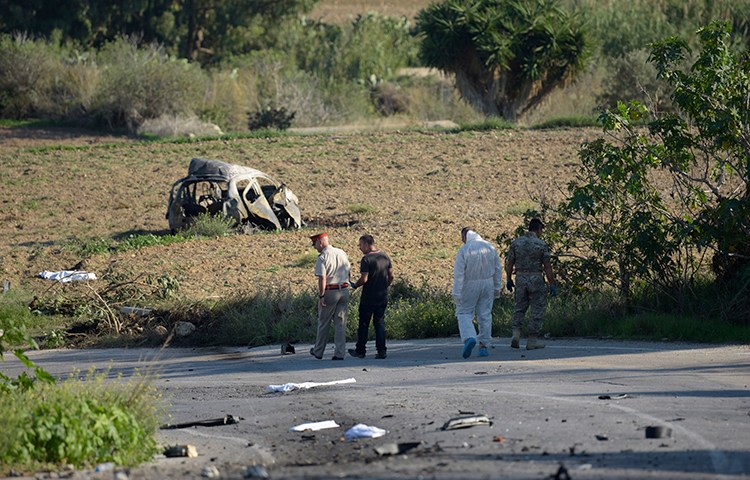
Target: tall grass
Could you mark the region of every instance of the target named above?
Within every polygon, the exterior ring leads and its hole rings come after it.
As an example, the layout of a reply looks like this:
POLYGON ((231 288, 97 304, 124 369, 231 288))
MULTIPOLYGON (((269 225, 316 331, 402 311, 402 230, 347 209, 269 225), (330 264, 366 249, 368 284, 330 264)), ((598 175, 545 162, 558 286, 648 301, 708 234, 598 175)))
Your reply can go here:
MULTIPOLYGON (((294 341, 312 342, 315 337, 317 322, 317 297, 314 291, 295 293, 282 288, 248 294, 240 294, 213 304, 197 303, 172 309, 170 321, 185 320, 197 323, 197 332, 194 336, 179 340, 182 345, 249 345, 253 346, 294 341)), ((641 312, 627 312, 620 307, 615 296, 607 294, 574 297, 563 294, 558 298, 550 299, 543 331, 557 337, 583 336, 612 337, 624 339, 673 340, 704 342, 750 341, 750 329, 745 325, 699 316, 687 316, 666 311, 641 312)), ((415 286, 399 280, 391 287, 388 307, 386 311, 386 330, 388 339, 405 339, 447 337, 459 335, 452 297, 448 292, 428 286, 415 286)), ((493 336, 510 336, 514 303, 513 296, 504 296, 493 303, 493 336)), ((347 327, 347 338, 356 339, 359 293, 355 291, 349 306, 349 321, 347 327)))

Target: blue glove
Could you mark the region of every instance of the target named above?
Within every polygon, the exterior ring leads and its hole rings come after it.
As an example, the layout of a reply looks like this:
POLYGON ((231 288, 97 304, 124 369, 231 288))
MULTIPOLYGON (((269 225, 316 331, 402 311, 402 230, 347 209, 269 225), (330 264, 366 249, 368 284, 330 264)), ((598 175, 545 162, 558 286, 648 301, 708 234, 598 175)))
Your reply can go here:
POLYGON ((556 285, 552 284, 554 285, 550 285, 550 296, 552 297, 556 297, 557 295, 557 290, 556 285))
POLYGON ((507 290, 510 292, 512 292, 514 288, 514 283, 512 279, 508 279, 506 285, 507 290))

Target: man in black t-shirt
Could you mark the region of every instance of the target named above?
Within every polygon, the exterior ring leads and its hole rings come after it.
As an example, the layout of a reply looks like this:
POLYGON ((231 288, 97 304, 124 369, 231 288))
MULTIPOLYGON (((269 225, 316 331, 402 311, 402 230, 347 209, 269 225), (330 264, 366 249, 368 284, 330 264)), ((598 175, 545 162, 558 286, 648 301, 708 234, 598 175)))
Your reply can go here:
POLYGON ((364 358, 369 334, 369 325, 371 318, 375 329, 376 359, 386 359, 386 349, 384 317, 388 299, 387 293, 388 287, 393 282, 392 264, 389 256, 374 246, 374 238, 370 235, 363 235, 359 240, 359 247, 364 255, 360 263, 360 277, 351 287, 355 289, 363 285, 359 308, 359 322, 356 348, 347 350, 353 357, 364 358))

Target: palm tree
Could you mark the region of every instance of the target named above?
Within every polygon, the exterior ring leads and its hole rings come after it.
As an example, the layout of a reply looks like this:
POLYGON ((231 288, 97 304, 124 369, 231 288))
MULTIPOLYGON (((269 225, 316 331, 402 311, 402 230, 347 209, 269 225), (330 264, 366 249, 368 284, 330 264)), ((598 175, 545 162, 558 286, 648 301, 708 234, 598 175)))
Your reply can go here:
POLYGON ((583 31, 574 18, 561 9, 557 0, 447 0, 429 6, 418 14, 417 25, 423 38, 420 54, 424 63, 428 66, 454 73, 458 90, 473 106, 487 115, 499 116, 514 122, 535 107, 554 89, 568 84, 583 67, 585 58, 585 40, 583 31))

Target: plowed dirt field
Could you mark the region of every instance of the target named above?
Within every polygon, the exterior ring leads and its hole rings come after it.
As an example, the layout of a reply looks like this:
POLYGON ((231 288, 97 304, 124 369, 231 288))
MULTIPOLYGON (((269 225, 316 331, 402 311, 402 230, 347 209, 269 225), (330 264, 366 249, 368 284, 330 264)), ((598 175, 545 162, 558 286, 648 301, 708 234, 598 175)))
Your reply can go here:
POLYGON ((373 234, 378 245, 392 256, 396 275, 412 283, 450 288, 454 255, 460 245, 460 228, 470 224, 488 240, 518 227, 524 208, 533 205, 530 194, 558 198, 575 172, 579 145, 602 134, 598 129, 492 131, 456 133, 433 131, 411 131, 327 133, 266 138, 164 143, 150 143, 122 137, 103 137, 79 130, 1 128, 0 133, 0 229, 0 276, 17 286, 36 291, 47 288, 48 282, 34 277, 41 271, 70 269, 82 259, 70 245, 72 238, 84 242, 99 238, 113 242, 131 235, 168 233, 164 216, 171 183, 185 175, 191 157, 204 157, 252 166, 286 182, 299 198, 306 227, 301 230, 240 235, 95 255, 85 261, 85 269, 101 275, 168 274, 178 280, 183 298, 200 299, 273 288, 306 289, 315 284, 309 257, 315 254, 307 236, 327 230, 334 244, 346 250, 355 265, 360 257, 356 242, 363 233, 373 234))

